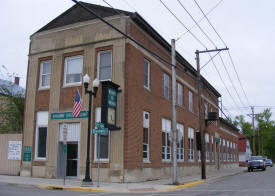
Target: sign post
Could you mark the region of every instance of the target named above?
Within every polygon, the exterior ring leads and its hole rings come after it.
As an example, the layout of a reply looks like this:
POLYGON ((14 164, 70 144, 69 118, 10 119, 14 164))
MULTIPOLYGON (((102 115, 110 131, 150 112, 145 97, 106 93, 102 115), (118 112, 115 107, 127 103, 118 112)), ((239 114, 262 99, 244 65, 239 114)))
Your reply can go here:
POLYGON ((99 122, 96 122, 95 125, 95 129, 92 129, 91 132, 93 134, 97 134, 97 158, 98 172, 97 187, 99 187, 100 181, 100 136, 101 134, 105 135, 108 134, 108 129, 104 127, 104 124, 99 122))
POLYGON ((68 129, 68 125, 64 123, 63 126, 63 147, 64 163, 64 184, 65 186, 66 173, 66 169, 67 153, 67 137, 68 129))

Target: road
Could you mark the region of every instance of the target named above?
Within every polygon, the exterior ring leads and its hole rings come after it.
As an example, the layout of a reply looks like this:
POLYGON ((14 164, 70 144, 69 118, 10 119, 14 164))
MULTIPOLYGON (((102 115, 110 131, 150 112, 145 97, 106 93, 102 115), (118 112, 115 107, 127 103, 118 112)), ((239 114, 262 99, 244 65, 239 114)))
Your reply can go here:
POLYGON ((245 172, 237 175, 221 178, 217 180, 209 180, 203 184, 196 186, 184 189, 169 192, 151 193, 137 193, 133 194, 129 193, 108 193, 86 192, 73 191, 51 190, 47 190, 29 186, 15 185, 6 184, 0 183, 0 196, 44 196, 48 195, 67 196, 93 196, 97 195, 108 196, 125 196, 129 195, 146 196, 182 196, 186 195, 191 196, 208 196, 212 195, 219 196, 258 196, 275 196, 275 187, 274 183, 275 177, 275 167, 272 168, 268 167, 266 171, 245 172))

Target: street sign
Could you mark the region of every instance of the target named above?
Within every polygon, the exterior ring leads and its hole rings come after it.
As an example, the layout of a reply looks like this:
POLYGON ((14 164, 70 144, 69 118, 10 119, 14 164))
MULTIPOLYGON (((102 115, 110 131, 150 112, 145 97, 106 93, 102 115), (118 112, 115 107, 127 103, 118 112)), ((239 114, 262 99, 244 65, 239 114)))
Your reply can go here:
POLYGON ((51 113, 51 120, 55 120, 68 119, 75 119, 84 118, 88 118, 88 111, 81 111, 79 116, 80 117, 76 118, 72 115, 72 112, 65 112, 55 113, 51 113))
POLYGON ((95 129, 103 129, 104 128, 104 124, 100 122, 95 122, 95 129))
POLYGON ((106 128, 102 128, 100 129, 92 129, 91 133, 94 134, 106 134, 104 135, 108 134, 108 129, 106 128))

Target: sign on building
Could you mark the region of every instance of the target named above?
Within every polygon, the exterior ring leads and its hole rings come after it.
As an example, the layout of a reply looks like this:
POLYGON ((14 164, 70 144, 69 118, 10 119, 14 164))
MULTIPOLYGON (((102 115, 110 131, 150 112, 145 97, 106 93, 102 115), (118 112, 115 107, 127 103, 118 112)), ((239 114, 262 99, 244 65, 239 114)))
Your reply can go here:
POLYGON ((32 147, 30 146, 24 146, 23 159, 23 161, 27 161, 27 162, 31 161, 31 159, 32 147))
POLYGON ((21 160, 21 155, 22 141, 9 141, 8 144, 8 160, 21 160))

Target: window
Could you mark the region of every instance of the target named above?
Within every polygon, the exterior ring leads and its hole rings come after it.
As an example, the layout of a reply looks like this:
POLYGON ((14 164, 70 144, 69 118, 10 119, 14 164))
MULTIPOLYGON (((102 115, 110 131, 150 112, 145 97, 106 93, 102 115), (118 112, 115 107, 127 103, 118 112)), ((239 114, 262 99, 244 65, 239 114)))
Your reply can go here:
POLYGON ((162 160, 165 161, 170 161, 171 159, 171 149, 169 135, 171 131, 171 121, 164 118, 162 120, 162 160))
POLYGON ((144 111, 143 114, 143 161, 147 161, 148 163, 149 159, 149 131, 150 124, 149 119, 149 113, 144 111))
MULTIPOLYGON (((105 134, 101 134, 99 135, 95 134, 95 143, 94 160, 98 161, 99 158, 101 162, 102 161, 109 161, 109 144, 110 146, 109 136, 110 132, 107 133, 109 134, 103 135, 105 134), (99 149, 100 147, 100 152, 98 151, 99 149)), ((101 107, 97 107, 95 110, 95 122, 101 122, 101 107)))
POLYGON ((51 60, 47 60, 49 61, 42 61, 40 64, 40 77, 39 88, 48 88, 50 87, 51 71, 51 64, 52 64, 51 60))
POLYGON ((188 149, 189 147, 188 152, 188 160, 190 161, 194 161, 194 129, 192 128, 188 128, 188 149))
POLYGON ((212 160, 214 163, 215 160, 215 158, 214 151, 215 153, 214 149, 215 145, 214 144, 214 138, 215 137, 211 136, 212 146, 212 160))
POLYGON ((184 161, 184 126, 181 124, 177 123, 178 138, 177 147, 177 160, 180 161, 184 161))
POLYGON ((148 89, 150 88, 150 62, 148 60, 144 59, 144 87, 148 89))
POLYGON ((169 93, 170 95, 170 80, 169 82, 170 79, 168 75, 167 74, 163 74, 163 78, 164 86, 163 85, 164 89, 163 88, 164 92, 164 97, 167 99, 171 98, 170 97, 169 93))
POLYGON ((227 161, 229 161, 230 153, 230 147, 229 149, 230 145, 229 147, 229 141, 227 141, 227 161))
POLYGON ((190 91, 188 91, 188 107, 189 111, 193 112, 193 93, 190 91))
POLYGON ((183 104, 183 89, 182 85, 178 83, 177 88, 178 95, 177 100, 178 105, 182 106, 183 104))
MULTIPOLYGON (((201 151, 197 149, 198 155, 198 162, 202 161, 201 160, 201 151)), ((199 132, 198 130, 197 133, 199 132)), ((195 138, 197 139, 197 137, 195 138)), ((199 141, 195 141, 197 142, 199 141)), ((199 139, 200 139, 200 138, 199 137, 199 139)))
POLYGON ((35 151, 35 159, 46 159, 47 140, 48 119, 48 112, 46 111, 39 111, 38 113, 37 111, 36 126, 36 134, 35 151))
POLYGON ((83 60, 83 56, 81 55, 77 56, 67 57, 65 59, 65 64, 64 81, 64 85, 81 84, 82 80, 82 76, 83 60))
POLYGON ((233 161, 232 146, 232 142, 230 142, 230 161, 233 161))
POLYGON ((204 106, 204 116, 206 120, 208 117, 208 105, 205 101, 204 106))
POLYGON ((98 74, 97 76, 100 81, 109 80, 113 79, 112 78, 112 51, 110 50, 106 50, 108 51, 102 51, 98 53, 98 70, 98 74))
POLYGON ((226 151, 225 147, 226 143, 225 145, 226 141, 224 139, 223 141, 223 158, 225 162, 226 160, 226 151))
POLYGON ((209 141, 209 134, 206 133, 205 136, 205 147, 206 157, 206 161, 209 161, 210 159, 210 153, 209 150, 210 152, 209 146, 210 148, 209 141))

